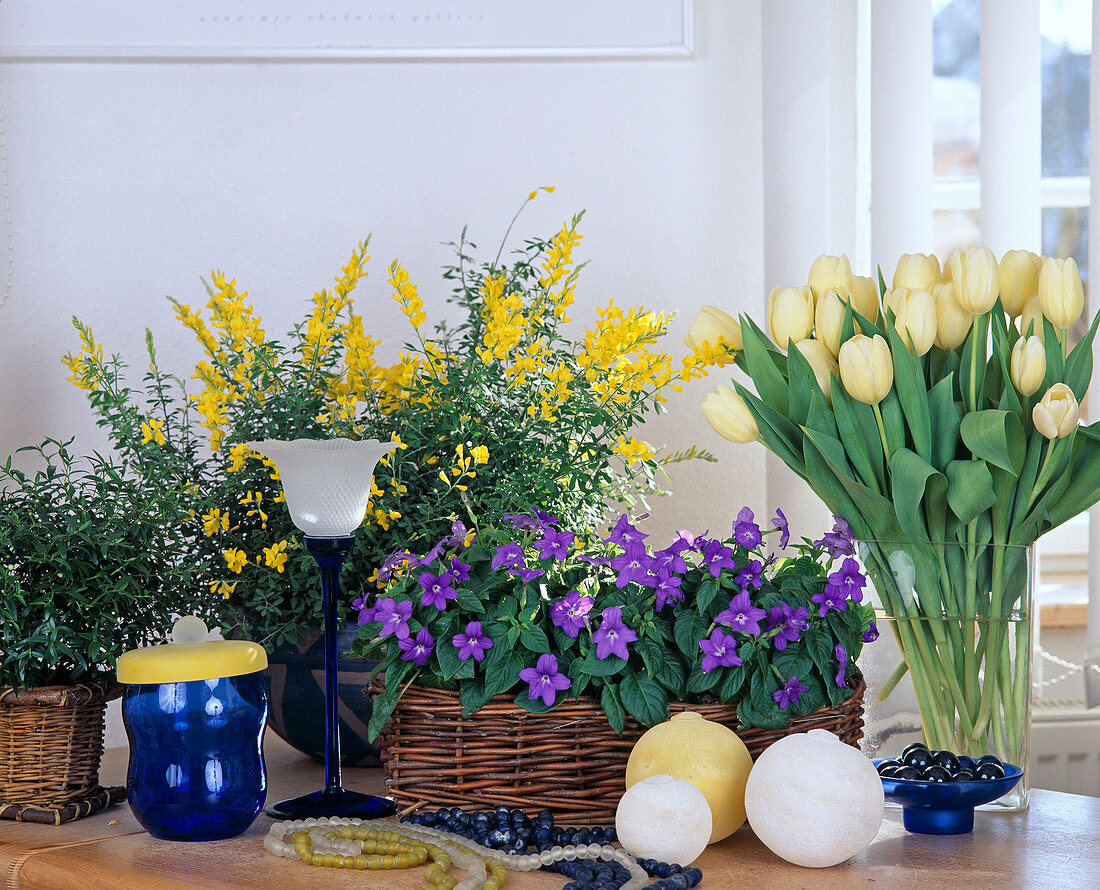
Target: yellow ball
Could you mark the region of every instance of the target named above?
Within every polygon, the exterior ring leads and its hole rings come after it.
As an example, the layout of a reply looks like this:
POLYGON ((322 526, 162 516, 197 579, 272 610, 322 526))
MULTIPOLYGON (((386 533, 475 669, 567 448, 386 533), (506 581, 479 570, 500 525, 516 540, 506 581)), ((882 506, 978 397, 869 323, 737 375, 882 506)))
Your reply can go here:
POLYGON ((710 843, 723 839, 738 829, 746 821, 745 800, 745 786, 753 763, 746 746, 734 732, 723 725, 703 719, 697 712, 683 712, 650 729, 638 740, 629 756, 626 773, 626 788, 652 775, 665 774, 687 780, 702 792, 711 810, 713 821, 710 843))

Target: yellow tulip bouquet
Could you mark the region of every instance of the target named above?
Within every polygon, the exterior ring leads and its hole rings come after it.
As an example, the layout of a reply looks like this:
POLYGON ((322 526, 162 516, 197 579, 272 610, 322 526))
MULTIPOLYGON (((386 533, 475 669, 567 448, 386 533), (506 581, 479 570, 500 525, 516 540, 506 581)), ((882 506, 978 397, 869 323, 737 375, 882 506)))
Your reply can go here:
POLYGON ((901 257, 890 286, 852 273, 847 257, 822 256, 813 263, 806 286, 773 289, 766 306, 770 338, 747 316, 738 321, 711 306, 700 312, 688 336, 688 345, 707 352, 719 347, 750 377, 755 390, 736 382, 707 396, 701 410, 718 433, 735 443, 761 442, 801 476, 854 536, 904 660, 878 697, 888 696, 907 671, 911 676, 926 744, 967 754, 993 751, 1013 763, 1026 762, 1031 618, 1029 544, 1100 500, 1100 424, 1078 425, 1078 407, 1090 382, 1096 318, 1071 350, 1067 345, 1069 331, 1083 311, 1083 288, 1075 262, 1011 250, 999 262, 987 247, 955 252, 942 272, 937 257, 915 254, 901 257))

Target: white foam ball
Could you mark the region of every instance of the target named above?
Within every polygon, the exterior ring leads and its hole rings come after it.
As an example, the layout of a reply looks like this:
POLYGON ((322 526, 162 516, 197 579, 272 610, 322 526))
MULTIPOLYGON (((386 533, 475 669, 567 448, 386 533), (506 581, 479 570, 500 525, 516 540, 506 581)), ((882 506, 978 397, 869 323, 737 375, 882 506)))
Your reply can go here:
POLYGON ((752 830, 765 845, 784 860, 806 867, 828 867, 844 861, 865 848, 877 835, 884 816, 884 795, 881 780, 870 760, 857 749, 846 744, 828 731, 816 729, 806 733, 789 735, 772 744, 761 754, 750 773, 746 787, 746 811, 752 830))
POLYGON ((707 847, 712 830, 712 815, 706 799, 700 790, 686 780, 663 774, 656 774, 640 781, 629 788, 620 800, 616 813, 615 824, 619 842, 634 858, 649 858, 685 866, 694 861, 707 847))

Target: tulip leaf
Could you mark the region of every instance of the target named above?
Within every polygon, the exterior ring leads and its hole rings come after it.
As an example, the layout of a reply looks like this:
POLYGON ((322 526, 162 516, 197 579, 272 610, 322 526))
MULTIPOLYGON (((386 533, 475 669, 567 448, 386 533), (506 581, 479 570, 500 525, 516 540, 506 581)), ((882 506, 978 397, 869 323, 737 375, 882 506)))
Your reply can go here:
POLYGON ((880 491, 885 489, 884 460, 877 427, 871 407, 852 399, 840 384, 832 390, 832 405, 839 436, 851 462, 865 485, 880 491))
POLYGON ((932 540, 942 540, 946 503, 947 478, 923 458, 907 448, 901 448, 890 458, 892 497, 897 520, 907 539, 927 545, 932 540), (934 518, 926 528, 925 512, 934 518))
POLYGON ((983 460, 955 460, 948 464, 946 471, 948 484, 947 499, 953 513, 964 526, 994 505, 996 499, 993 489, 993 480, 988 466, 983 460))
POLYGON ((783 357, 768 348, 762 332, 754 325, 742 324, 742 340, 746 367, 761 399, 774 410, 786 416, 789 412, 788 386, 783 371, 778 366, 778 359, 783 357))
POLYGON ((954 383, 954 373, 950 373, 933 386, 929 394, 929 406, 933 440, 933 455, 931 463, 942 472, 950 462, 956 458, 962 412, 961 405, 955 400, 954 383))
POLYGON ((1060 338, 1061 332, 1055 328, 1049 320, 1043 316, 1042 321, 1044 330, 1043 339, 1046 358, 1046 371, 1042 391, 1047 390, 1053 383, 1064 381, 1064 361, 1060 338))
POLYGON ((932 442, 931 423, 927 392, 920 360, 909 351, 893 323, 888 321, 887 327, 894 368, 894 383, 900 406, 907 422, 916 453, 927 462, 932 460, 932 442))
POLYGON ((1077 479, 1068 471, 1076 449, 1077 427, 1068 437, 1052 440, 1049 445, 1050 451, 1049 456, 1036 483, 1041 494, 1018 528, 1014 530, 1017 534, 1024 529, 1030 531, 1032 540, 1041 534, 1047 521, 1047 512, 1051 504, 1057 501, 1067 489, 1071 480, 1077 479))
POLYGON ((1030 507, 1029 498, 1035 483, 1043 451, 1048 440, 1036 431, 1033 431, 1029 438, 1025 460, 1018 477, 1016 487, 1016 494, 1012 515, 1010 539, 1016 541, 1020 541, 1019 530, 1023 525, 1023 520, 1030 507))
POLYGON ((969 335, 964 343, 959 366, 959 383, 964 405, 971 411, 979 407, 980 398, 984 392, 985 375, 987 366, 985 353, 989 328, 990 312, 975 316, 969 335))
POLYGON ((734 386, 756 417, 761 438, 766 446, 785 462, 794 471, 804 475, 801 455, 801 436, 798 428, 783 414, 773 409, 737 381, 733 381, 734 386))
POLYGON ((974 457, 992 464, 1014 475, 1019 475, 1026 453, 1026 441, 1023 426, 1018 416, 1012 412, 993 409, 969 412, 962 420, 960 428, 961 438, 974 457))
POLYGON ((906 425, 898 396, 894 388, 879 402, 879 408, 883 423, 888 449, 891 455, 901 448, 906 447, 906 425))
POLYGON ((824 396, 817 382, 812 366, 796 346, 789 352, 787 365, 788 375, 789 420, 798 425, 806 423, 812 393, 817 392, 824 396))
POLYGON ((1061 497, 1049 505, 1041 531, 1056 527, 1069 519, 1090 508, 1100 500, 1100 421, 1091 425, 1079 427, 1076 432, 1073 453, 1069 469, 1063 475, 1076 481, 1074 485, 1067 487, 1061 497))
POLYGON ((819 389, 811 393, 810 405, 805 426, 817 430, 824 432, 834 437, 838 437, 838 430, 834 414, 830 409, 829 404, 819 389))
POLYGON ((1079 402, 1083 401, 1086 392, 1090 383, 1093 366, 1093 359, 1092 346, 1100 319, 1100 313, 1096 314, 1089 329, 1070 353, 1066 360, 1064 372, 1064 381, 1070 388, 1079 402))
POLYGON ((1010 365, 1010 358, 1014 342, 1018 339, 1013 328, 1010 332, 1004 312, 994 311, 991 321, 993 344, 993 355, 996 360, 997 373, 995 387, 988 378, 986 388, 991 400, 999 409, 1013 412, 1022 418, 1024 411, 1020 397, 1011 378, 1010 365))

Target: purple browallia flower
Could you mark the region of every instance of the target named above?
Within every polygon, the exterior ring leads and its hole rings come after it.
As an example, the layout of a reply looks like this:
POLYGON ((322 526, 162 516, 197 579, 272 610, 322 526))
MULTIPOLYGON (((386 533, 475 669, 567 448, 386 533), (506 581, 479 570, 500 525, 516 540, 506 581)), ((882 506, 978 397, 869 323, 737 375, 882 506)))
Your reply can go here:
POLYGON ((472 656, 476 662, 482 662, 485 652, 493 646, 493 641, 483 633, 481 622, 477 621, 470 621, 466 626, 465 632, 457 634, 452 637, 452 644, 459 649, 459 659, 464 662, 472 656))
POLYGON ((801 694, 807 691, 808 687, 799 683, 797 676, 792 676, 783 687, 772 694, 773 699, 776 701, 781 709, 785 710, 790 703, 797 703, 801 694))
POLYGON ((760 620, 765 618, 767 614, 765 610, 752 604, 748 592, 744 590, 731 600, 727 609, 716 615, 714 619, 715 623, 728 625, 735 631, 739 631, 756 637, 761 633, 760 620))
POLYGON ((490 568, 494 571, 502 567, 510 568, 513 567, 526 567, 525 555, 523 549, 519 544, 510 543, 498 547, 491 561, 490 568))
POLYGON ((637 634, 623 623, 621 607, 607 607, 602 613, 600 626, 593 634, 592 638, 596 645, 596 654, 598 659, 603 660, 613 655, 626 659, 630 656, 626 644, 637 640, 637 634))
POLYGON ((529 700, 541 699, 546 706, 553 706, 557 691, 567 689, 571 685, 569 680, 564 674, 559 672, 556 658, 550 654, 545 654, 540 656, 534 668, 525 668, 519 672, 520 679, 529 684, 529 700))
POLYGON ((789 642, 796 642, 800 637, 801 633, 808 628, 808 620, 809 609, 802 607, 792 609, 786 602, 782 602, 778 605, 769 609, 767 629, 769 631, 779 628, 778 633, 770 639, 776 650, 783 651, 789 642))
POLYGON ((383 638, 392 634, 400 640, 408 638, 409 632, 407 622, 411 616, 413 607, 410 601, 395 602, 392 598, 384 598, 377 601, 373 609, 371 620, 380 622, 382 626, 379 636, 383 638))
POLYGON ((824 589, 812 595, 811 600, 820 606, 819 616, 824 617, 831 608, 840 611, 846 611, 846 601, 840 597, 837 588, 829 586, 827 583, 824 589))
POLYGON ((711 540, 706 543, 703 552, 703 564, 715 578, 719 577, 723 568, 736 569, 733 551, 726 547, 718 540, 711 540))
POLYGON ((616 586, 621 589, 633 581, 644 584, 649 575, 652 561, 644 545, 639 543, 633 543, 624 546, 623 553, 613 558, 610 563, 610 567, 618 572, 615 582, 616 586))
POLYGON ((686 529, 680 529, 675 540, 668 549, 674 549, 678 552, 685 550, 694 550, 702 546, 702 542, 706 540, 707 531, 702 535, 697 537, 692 533, 686 529))
POLYGON ((502 518, 511 522, 513 529, 517 530, 530 529, 535 528, 536 524, 536 519, 532 516, 525 514, 505 514, 502 518))
POLYGON ((749 560, 747 564, 737 572, 733 580, 735 584, 740 584, 743 590, 750 586, 759 589, 762 585, 762 571, 763 567, 759 560, 749 560))
POLYGON ((828 584, 837 590, 836 597, 842 600, 850 598, 853 602, 860 603, 863 598, 863 588, 867 582, 860 570, 859 562, 849 557, 843 560, 840 570, 832 573, 828 576, 828 584))
POLYGON ((382 583, 388 582, 393 576, 396 571, 405 565, 410 564, 418 564, 419 562, 414 554, 406 550, 399 550, 387 557, 379 570, 378 580, 382 583))
POLYGON ((537 521, 535 527, 538 531, 545 531, 548 529, 556 528, 560 523, 560 519, 552 516, 544 511, 536 509, 534 514, 537 521))
POLYGON ((456 555, 450 559, 450 569, 448 573, 452 576, 454 583, 461 584, 468 580, 471 565, 463 563, 456 555))
POLYGON ((568 531, 558 532, 548 528, 541 539, 535 541, 534 545, 539 551, 539 559, 545 559, 552 558, 561 560, 566 558, 570 546, 574 543, 575 537, 573 533, 568 531))
POLYGON ((838 642, 835 648, 835 655, 839 663, 839 669, 835 677, 835 682, 838 687, 844 687, 846 681, 847 653, 844 646, 838 642))
POLYGON ((367 606, 366 601, 368 596, 364 596, 356 599, 352 602, 352 608, 358 611, 358 615, 357 624, 362 625, 374 620, 373 617, 373 607, 367 606))
POLYGON ((668 602, 678 603, 682 601, 684 595, 680 589, 683 580, 677 575, 661 570, 658 574, 655 589, 655 602, 656 608, 659 612, 668 602))
POLYGON ((850 528, 845 520, 838 516, 833 515, 834 524, 831 532, 826 533, 821 539, 813 542, 813 546, 822 547, 835 558, 842 556, 855 556, 855 547, 850 528))
POLYGON ((580 594, 576 589, 568 593, 563 599, 552 604, 550 608, 550 615, 552 623, 561 628, 570 638, 576 638, 583 627, 587 626, 588 616, 593 604, 592 598, 580 594))
POLYGON ((586 554, 578 554, 577 557, 580 560, 595 566, 604 566, 608 565, 613 557, 607 556, 594 556, 586 554))
POLYGON ((422 628, 416 635, 415 639, 404 638, 397 641, 402 651, 401 660, 410 661, 420 666, 426 665, 434 646, 434 641, 427 628, 422 628))
POLYGON ((629 522, 625 514, 622 514, 615 527, 604 541, 616 544, 626 549, 632 544, 641 544, 649 536, 642 533, 629 522))
POLYGON ((698 642, 704 654, 701 664, 702 670, 705 674, 718 667, 741 665, 742 659, 736 654, 736 638, 731 634, 727 634, 720 628, 716 627, 709 638, 704 638, 698 642))
POLYGON ((873 642, 879 638, 879 632, 875 620, 869 620, 869 628, 861 634, 863 641, 869 643, 873 642))
POLYGON ((762 540, 762 534, 759 526, 755 523, 753 511, 746 506, 741 509, 736 520, 733 525, 733 539, 739 545, 751 550, 758 546, 762 540))
POLYGON ((790 533, 787 519, 781 510, 777 507, 776 512, 776 516, 772 519, 773 529, 780 531, 779 549, 785 549, 789 543, 790 533))
POLYGON ((542 569, 532 569, 524 567, 515 567, 507 569, 507 573, 518 577, 526 584, 532 580, 545 574, 542 569))
POLYGON ((457 593, 452 585, 453 579, 449 572, 437 576, 429 572, 422 572, 417 578, 418 583, 423 588, 420 601, 422 606, 434 605, 440 611, 446 610, 447 601, 456 599, 457 593))
POLYGON ((652 557, 652 570, 658 574, 663 572, 674 573, 682 573, 688 571, 688 564, 680 552, 684 549, 689 549, 685 546, 678 547, 674 544, 668 548, 655 552, 652 557))

